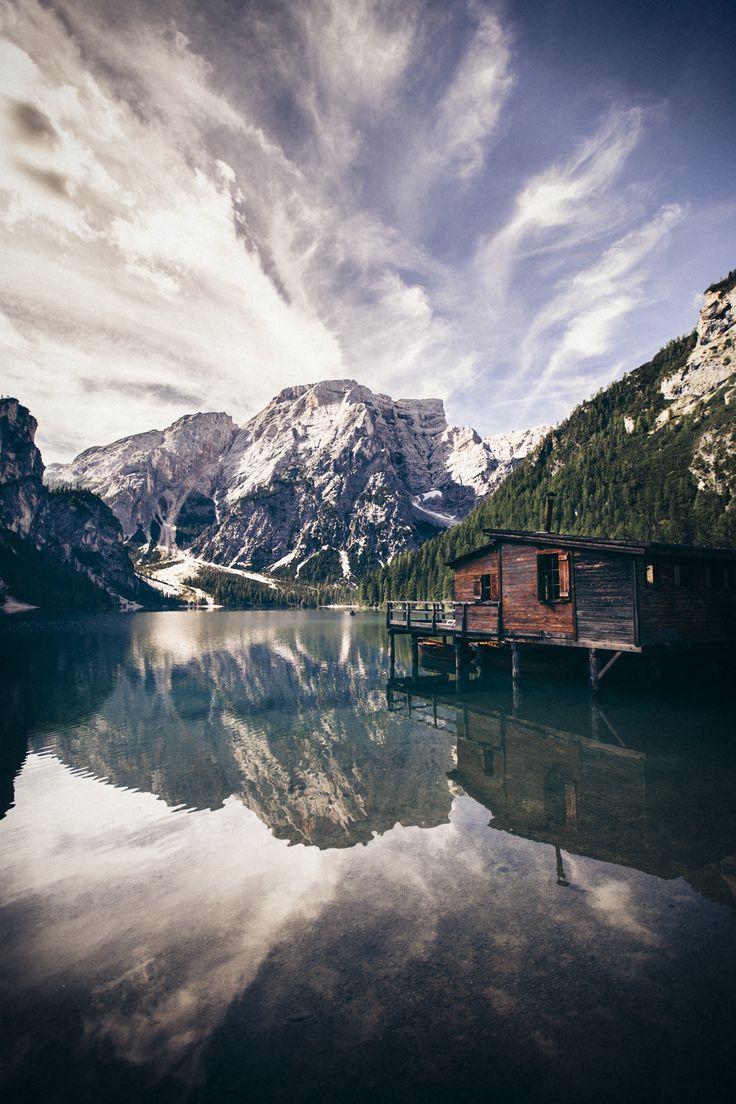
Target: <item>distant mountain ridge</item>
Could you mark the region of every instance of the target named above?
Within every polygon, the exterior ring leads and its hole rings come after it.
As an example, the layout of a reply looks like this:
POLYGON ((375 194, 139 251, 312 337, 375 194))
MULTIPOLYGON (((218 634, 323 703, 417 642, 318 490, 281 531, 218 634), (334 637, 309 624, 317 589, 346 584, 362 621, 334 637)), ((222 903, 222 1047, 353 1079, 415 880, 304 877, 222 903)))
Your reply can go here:
POLYGON ((241 429, 225 413, 188 414, 163 431, 155 430, 84 451, 70 465, 51 465, 47 471, 48 484, 81 486, 99 493, 117 515, 129 539, 186 549, 206 562, 308 581, 352 580, 403 551, 420 546, 429 536, 460 521, 481 499, 495 489, 543 435, 548 426, 484 439, 472 429, 449 427, 441 400, 394 400, 346 378, 285 389, 241 429))
POLYGON ((546 491, 556 493, 553 530, 571 534, 645 539, 736 547, 736 270, 706 291, 697 327, 691 334, 672 341, 652 359, 579 406, 560 425, 548 433, 534 453, 526 457, 504 483, 457 527, 363 579, 360 589, 361 600, 373 604, 391 596, 401 598, 451 597, 452 575, 445 562, 484 542, 483 527, 534 531, 541 528, 546 491))

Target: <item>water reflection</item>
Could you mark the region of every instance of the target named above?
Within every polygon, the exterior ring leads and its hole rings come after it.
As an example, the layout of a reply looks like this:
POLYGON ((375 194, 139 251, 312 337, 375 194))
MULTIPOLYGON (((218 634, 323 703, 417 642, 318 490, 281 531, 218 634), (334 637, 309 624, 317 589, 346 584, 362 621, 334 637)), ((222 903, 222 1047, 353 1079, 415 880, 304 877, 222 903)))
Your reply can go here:
POLYGON ((21 744, 28 733, 41 733, 31 746, 53 750, 61 761, 119 786, 154 793, 171 806, 214 810, 234 795, 280 838, 326 848, 365 842, 397 823, 427 826, 447 821, 452 798, 446 780, 452 743, 442 732, 419 743, 401 720, 386 724, 381 678, 384 667, 385 636, 377 619, 365 621, 357 632, 355 619, 345 619, 335 640, 335 616, 285 618, 252 614, 249 620, 183 614, 129 619, 119 634, 108 618, 106 635, 49 633, 23 641, 9 685, 22 700, 17 707, 24 715, 9 717, 15 752, 5 767, 5 777, 12 776, 22 758, 21 744), (40 707, 31 688, 43 682, 45 704, 40 707))
POLYGON ((16 660, 3 688, 17 765, 15 804, 1 824, 0 1088, 11 1101, 321 1101, 470 1101, 492 1095, 514 1102, 582 1101, 732 1099, 734 1086, 729 1050, 736 981, 736 943, 726 865, 736 838, 731 800, 735 772, 729 711, 702 703, 668 706, 610 696, 592 717, 586 691, 531 683, 516 702, 504 677, 461 700, 442 692, 442 680, 386 686, 385 635, 381 619, 323 614, 165 614, 28 624, 0 643, 16 660))
POLYGON ((396 681, 389 686, 389 709, 421 717, 427 724, 445 723, 455 734, 458 765, 452 776, 466 792, 492 811, 489 827, 550 844, 556 851, 553 860, 560 883, 566 882, 561 850, 633 868, 665 878, 682 877, 711 898, 731 905, 736 897, 736 804, 733 799, 736 777, 736 758, 729 710, 701 701, 688 704, 621 694, 602 705, 584 692, 543 683, 526 687, 521 695, 501 680, 458 701, 457 695, 434 679, 396 681))

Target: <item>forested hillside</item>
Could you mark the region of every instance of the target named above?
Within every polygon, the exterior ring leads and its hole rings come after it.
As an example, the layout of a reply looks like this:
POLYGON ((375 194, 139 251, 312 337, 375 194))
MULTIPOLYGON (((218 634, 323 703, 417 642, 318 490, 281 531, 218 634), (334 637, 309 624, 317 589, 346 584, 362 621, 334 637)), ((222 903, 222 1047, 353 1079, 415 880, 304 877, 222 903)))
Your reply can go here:
POLYGON ((553 530, 573 534, 736 546, 736 379, 730 365, 735 271, 722 282, 709 288, 697 332, 671 342, 648 362, 576 408, 464 522, 424 545, 419 551, 398 557, 390 565, 365 577, 360 586, 360 600, 370 605, 393 598, 444 598, 452 596, 452 574, 445 566, 447 560, 484 542, 484 527, 538 531, 542 526, 545 492, 556 492, 553 530))

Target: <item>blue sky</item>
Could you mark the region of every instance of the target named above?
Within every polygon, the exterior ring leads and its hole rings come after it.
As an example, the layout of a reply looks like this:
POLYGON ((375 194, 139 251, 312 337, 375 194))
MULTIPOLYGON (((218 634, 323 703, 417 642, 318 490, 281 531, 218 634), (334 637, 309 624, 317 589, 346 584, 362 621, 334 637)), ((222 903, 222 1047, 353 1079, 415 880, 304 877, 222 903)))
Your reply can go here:
POLYGON ((0 273, 0 389, 29 405, 40 422, 39 441, 47 462, 200 409, 224 409, 243 422, 284 386, 348 376, 396 397, 442 397, 451 423, 472 425, 483 434, 559 420, 578 402, 695 325, 700 292, 736 265, 736 4, 575 0, 287 0, 137 3, 20 1, 0 4, 0 235, 5 260, 0 273))

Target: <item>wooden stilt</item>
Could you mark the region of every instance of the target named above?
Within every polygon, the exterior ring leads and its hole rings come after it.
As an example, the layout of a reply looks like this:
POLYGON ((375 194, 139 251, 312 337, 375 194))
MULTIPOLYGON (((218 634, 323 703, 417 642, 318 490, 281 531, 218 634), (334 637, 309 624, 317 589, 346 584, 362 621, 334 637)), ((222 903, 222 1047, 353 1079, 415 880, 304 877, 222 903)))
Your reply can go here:
POLYGON ((411 641, 411 652, 412 656, 411 665, 411 676, 413 680, 419 677, 419 651, 418 638, 413 635, 411 641))
POLYGON ((521 676, 521 653, 520 646, 516 643, 512 643, 511 647, 512 655, 512 678, 515 682, 519 680, 521 676))
POLYGON ((589 651, 589 674, 591 690, 594 695, 600 693, 600 658, 597 649, 591 648, 589 651))
POLYGON ((389 678, 394 681, 395 678, 395 634, 391 631, 389 634, 389 678))
POLYGON ((462 650, 463 648, 462 641, 457 637, 454 643, 455 659, 456 681, 456 689, 459 689, 463 680, 464 673, 463 666, 463 657, 462 650))

